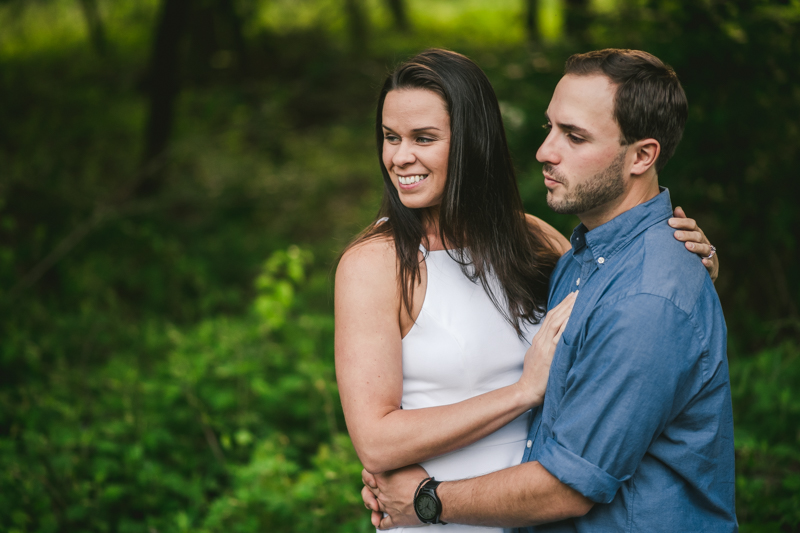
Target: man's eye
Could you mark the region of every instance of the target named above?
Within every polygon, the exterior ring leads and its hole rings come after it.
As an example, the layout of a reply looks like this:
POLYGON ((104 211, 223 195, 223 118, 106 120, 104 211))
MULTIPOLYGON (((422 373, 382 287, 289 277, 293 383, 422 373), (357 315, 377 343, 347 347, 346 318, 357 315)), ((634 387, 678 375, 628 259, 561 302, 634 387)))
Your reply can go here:
POLYGON ((578 137, 573 134, 567 134, 567 136, 572 143, 576 144, 580 144, 585 142, 585 139, 578 137))

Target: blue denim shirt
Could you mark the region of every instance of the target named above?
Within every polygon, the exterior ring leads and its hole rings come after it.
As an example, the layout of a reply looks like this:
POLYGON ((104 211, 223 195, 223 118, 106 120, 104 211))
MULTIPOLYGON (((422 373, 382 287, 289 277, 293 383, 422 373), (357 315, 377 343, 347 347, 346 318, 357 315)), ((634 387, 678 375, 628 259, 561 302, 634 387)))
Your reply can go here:
POLYGON ((529 532, 605 531, 668 532, 729 532, 738 530, 734 506, 734 453, 731 397, 726 352, 726 326, 716 291, 700 260, 675 239, 667 221, 672 212, 669 192, 664 188, 659 195, 589 232, 581 223, 571 236, 572 250, 561 258, 551 278, 549 305, 554 306, 570 292, 580 288, 579 297, 554 357, 543 407, 535 412, 523 461, 536 461, 561 481, 596 503, 586 516, 523 529, 529 532))

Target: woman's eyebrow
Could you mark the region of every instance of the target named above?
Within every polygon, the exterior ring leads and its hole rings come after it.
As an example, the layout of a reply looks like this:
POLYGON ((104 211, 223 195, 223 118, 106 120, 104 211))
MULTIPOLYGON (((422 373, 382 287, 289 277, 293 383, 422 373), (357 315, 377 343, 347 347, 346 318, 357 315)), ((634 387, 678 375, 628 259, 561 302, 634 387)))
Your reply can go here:
MULTIPOLYGON (((427 126, 425 127, 415 128, 410 131, 413 133, 418 133, 420 132, 433 130, 438 131, 442 131, 441 129, 434 126, 427 126)), ((389 131, 394 132, 394 130, 384 124, 382 124, 382 128, 389 131)))

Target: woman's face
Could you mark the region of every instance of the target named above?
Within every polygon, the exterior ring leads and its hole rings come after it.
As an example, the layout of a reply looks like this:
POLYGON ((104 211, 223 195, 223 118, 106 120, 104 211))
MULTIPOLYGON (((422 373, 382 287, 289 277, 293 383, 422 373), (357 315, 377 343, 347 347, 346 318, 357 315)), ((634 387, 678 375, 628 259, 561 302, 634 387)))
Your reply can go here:
POLYGON ((437 93, 422 89, 401 89, 391 91, 386 95, 382 116, 384 136, 382 156, 384 164, 403 204, 410 208, 425 208, 439 206, 443 197, 447 174, 450 139, 450 118, 444 101, 437 93))

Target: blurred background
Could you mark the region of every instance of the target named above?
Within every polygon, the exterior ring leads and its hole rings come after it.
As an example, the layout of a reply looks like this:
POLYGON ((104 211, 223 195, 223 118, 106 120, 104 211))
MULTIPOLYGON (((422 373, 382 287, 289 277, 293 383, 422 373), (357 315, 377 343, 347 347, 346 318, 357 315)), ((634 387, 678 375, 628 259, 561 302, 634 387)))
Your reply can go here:
POLYGON ((737 509, 743 532, 800 531, 800 337, 798 264, 800 107, 800 0, 0 0, 0 530, 7 532, 364 532, 372 530, 359 496, 361 469, 344 427, 333 371, 332 274, 337 254, 377 211, 382 186, 372 131, 375 97, 386 73, 400 61, 430 46, 466 53, 486 71, 499 97, 526 207, 568 235, 577 220, 549 212, 535 151, 544 137, 543 113, 569 54, 608 46, 646 49, 676 68, 690 100, 690 118, 682 144, 660 179, 720 250, 722 270, 717 286, 729 326, 729 357, 736 423, 737 509))

